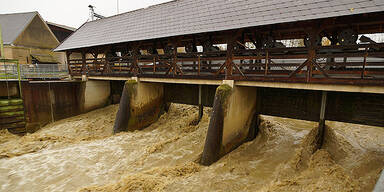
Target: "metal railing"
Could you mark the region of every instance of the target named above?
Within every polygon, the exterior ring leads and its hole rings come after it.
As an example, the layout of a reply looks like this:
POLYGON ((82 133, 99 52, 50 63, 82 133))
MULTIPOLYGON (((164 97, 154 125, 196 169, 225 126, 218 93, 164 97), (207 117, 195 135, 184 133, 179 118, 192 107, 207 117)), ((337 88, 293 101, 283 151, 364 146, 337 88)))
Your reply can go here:
MULTIPOLYGON (((68 70, 67 65, 63 64, 20 64, 19 66, 20 74, 21 79, 62 79, 68 77, 68 70)), ((18 65, 16 64, 9 63, 3 62, 4 63, 0 63, 0 79, 18 79, 18 65)))

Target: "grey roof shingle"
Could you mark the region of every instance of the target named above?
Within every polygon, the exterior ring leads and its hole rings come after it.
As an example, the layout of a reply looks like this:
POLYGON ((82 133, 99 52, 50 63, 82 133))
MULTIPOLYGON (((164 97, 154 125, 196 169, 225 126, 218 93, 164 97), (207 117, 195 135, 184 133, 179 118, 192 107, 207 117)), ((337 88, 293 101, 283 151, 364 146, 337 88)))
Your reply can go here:
POLYGON ((14 41, 26 27, 31 21, 38 13, 36 12, 28 12, 26 13, 3 14, 0 14, 0 23, 2 30, 2 35, 4 44, 12 44, 14 41))
POLYGON ((99 20, 86 23, 81 27, 60 45, 55 50, 60 51, 79 48, 118 43, 175 36, 189 34, 217 31, 272 24, 307 20, 357 14, 384 11, 384 0, 177 0, 166 3, 152 6, 147 8, 129 12, 99 20))

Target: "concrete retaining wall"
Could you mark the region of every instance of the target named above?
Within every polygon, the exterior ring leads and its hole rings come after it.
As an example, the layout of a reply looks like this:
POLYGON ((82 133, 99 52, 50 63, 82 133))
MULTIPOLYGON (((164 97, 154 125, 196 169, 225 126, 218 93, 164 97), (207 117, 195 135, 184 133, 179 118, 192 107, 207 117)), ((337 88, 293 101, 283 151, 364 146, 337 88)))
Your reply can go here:
POLYGON ((109 81, 104 81, 90 80, 85 83, 84 102, 84 108, 83 112, 87 112, 92 110, 106 106, 110 101, 110 94, 111 90, 110 83, 109 81))

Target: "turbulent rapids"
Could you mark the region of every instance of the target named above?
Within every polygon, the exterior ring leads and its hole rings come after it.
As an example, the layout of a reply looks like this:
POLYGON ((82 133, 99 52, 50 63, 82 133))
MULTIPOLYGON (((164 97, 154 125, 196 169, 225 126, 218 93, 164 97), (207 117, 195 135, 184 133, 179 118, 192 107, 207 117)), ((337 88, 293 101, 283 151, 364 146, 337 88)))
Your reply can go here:
POLYGON ((332 122, 327 122, 324 143, 322 149, 313 151, 314 132, 318 123, 276 117, 262 116, 259 133, 255 140, 244 144, 222 158, 216 163, 207 167, 197 164, 202 153, 209 122, 210 109, 205 109, 203 118, 198 125, 193 125, 198 115, 198 107, 172 104, 168 113, 162 115, 158 121, 142 131, 129 132, 113 135, 114 119, 118 106, 114 105, 85 114, 55 122, 44 127, 38 132, 19 137, 2 130, 0 134, 0 191, 203 191, 372 191, 384 164, 384 128, 332 122))

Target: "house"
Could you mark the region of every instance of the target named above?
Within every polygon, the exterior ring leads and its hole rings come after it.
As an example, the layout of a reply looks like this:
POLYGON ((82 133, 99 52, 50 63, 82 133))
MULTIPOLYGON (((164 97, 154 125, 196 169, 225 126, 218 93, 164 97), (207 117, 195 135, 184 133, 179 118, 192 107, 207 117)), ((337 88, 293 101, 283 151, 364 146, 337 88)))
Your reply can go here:
POLYGON ((54 34, 59 41, 62 42, 76 30, 76 28, 71 27, 47 21, 48 22, 46 22, 48 26, 54 34))
POLYGON ((65 63, 65 53, 61 52, 53 52, 52 50, 58 46, 60 42, 44 20, 43 19, 38 12, 27 12, 25 13, 0 14, 0 23, 2 31, 2 37, 4 45, 4 57, 8 59, 17 59, 20 64, 52 64, 65 63))

